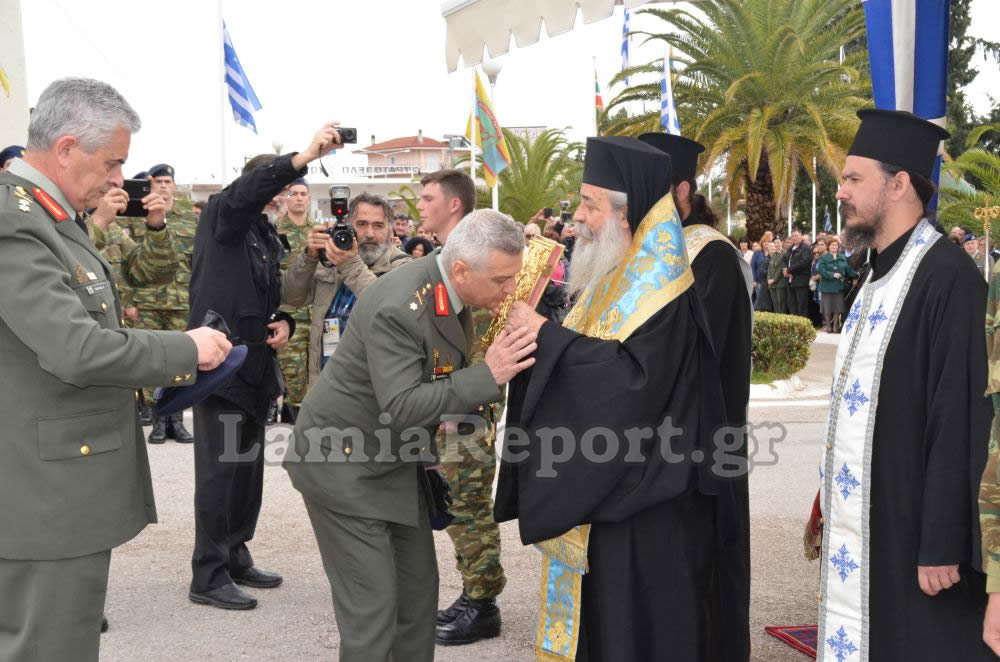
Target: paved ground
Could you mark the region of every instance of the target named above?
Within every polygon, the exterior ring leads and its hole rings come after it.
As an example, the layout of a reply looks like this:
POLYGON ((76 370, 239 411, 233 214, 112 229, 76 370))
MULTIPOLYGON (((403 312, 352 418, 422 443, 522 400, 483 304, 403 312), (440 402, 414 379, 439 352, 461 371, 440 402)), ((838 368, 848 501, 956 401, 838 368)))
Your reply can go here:
MULTIPOLYGON (((302 502, 275 460, 266 469, 263 511, 252 551, 259 566, 281 572, 286 582, 278 590, 251 590, 261 601, 253 612, 228 612, 192 604, 186 599, 192 543, 193 476, 191 447, 170 442, 149 448, 161 521, 113 554, 107 611, 113 628, 102 640, 102 661, 185 662, 195 660, 337 660, 338 637, 328 585, 302 502)), ((808 367, 801 374, 804 390, 787 398, 751 401, 750 423, 782 423, 787 431, 785 439, 775 445, 776 464, 757 467, 751 475, 753 590, 752 625, 754 662, 798 662, 808 658, 763 634, 764 624, 796 625, 816 622, 817 563, 803 560, 802 529, 817 488, 819 445, 827 409, 821 395, 827 392, 836 339, 819 338, 808 367)), ((437 649, 436 659, 445 662, 531 661, 540 591, 538 553, 520 545, 515 525, 503 525, 502 534, 509 585, 500 599, 504 621, 503 637, 469 647, 437 649)), ((453 567, 450 539, 444 533, 436 535, 441 578, 441 604, 449 604, 461 591, 460 580, 453 567)), ((281 448, 282 425, 269 430, 271 455, 281 448)))

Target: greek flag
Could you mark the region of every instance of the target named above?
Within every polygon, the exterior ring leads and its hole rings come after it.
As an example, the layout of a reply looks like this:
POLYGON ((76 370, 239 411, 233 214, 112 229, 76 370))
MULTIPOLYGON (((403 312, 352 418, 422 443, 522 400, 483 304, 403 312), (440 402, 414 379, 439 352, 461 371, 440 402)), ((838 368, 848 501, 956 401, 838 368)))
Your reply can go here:
POLYGON ((262 106, 252 88, 240 63, 235 51, 227 29, 223 22, 224 38, 224 50, 225 80, 228 90, 228 95, 236 123, 250 128, 256 135, 257 129, 253 117, 253 112, 260 110, 262 106))
POLYGON ((665 132, 674 135, 681 135, 679 120, 674 102, 672 91, 672 85, 670 77, 670 56, 668 51, 664 54, 662 75, 661 82, 661 126, 665 132))
POLYGON ((832 232, 833 228, 832 226, 829 208, 830 207, 826 206, 824 214, 824 221, 823 232, 828 233, 832 232))
MULTIPOLYGON (((624 9, 624 19, 622 33, 622 43, 621 47, 622 63, 622 71, 625 71, 629 66, 629 32, 630 14, 628 9, 624 9)), ((625 87, 629 86, 629 79, 626 75, 624 81, 625 87)))
MULTIPOLYGON (((949 0, 864 0, 873 92, 876 108, 908 111, 935 123, 945 127, 949 31, 949 0)), ((940 153, 934 168, 934 183, 938 183, 941 161, 940 153)), ((936 209, 937 199, 936 195, 930 204, 930 209, 936 209)))

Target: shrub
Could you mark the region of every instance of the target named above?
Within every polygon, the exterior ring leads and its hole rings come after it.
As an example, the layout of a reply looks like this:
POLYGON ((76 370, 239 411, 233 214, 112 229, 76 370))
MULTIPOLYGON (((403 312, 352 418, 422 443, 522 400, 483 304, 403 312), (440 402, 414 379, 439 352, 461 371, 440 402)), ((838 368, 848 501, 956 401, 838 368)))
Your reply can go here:
POLYGON ((764 312, 756 312, 752 337, 752 356, 754 373, 766 373, 778 378, 786 377, 796 373, 804 368, 808 360, 810 352, 810 345, 816 336, 816 332, 808 318, 797 316, 764 312))

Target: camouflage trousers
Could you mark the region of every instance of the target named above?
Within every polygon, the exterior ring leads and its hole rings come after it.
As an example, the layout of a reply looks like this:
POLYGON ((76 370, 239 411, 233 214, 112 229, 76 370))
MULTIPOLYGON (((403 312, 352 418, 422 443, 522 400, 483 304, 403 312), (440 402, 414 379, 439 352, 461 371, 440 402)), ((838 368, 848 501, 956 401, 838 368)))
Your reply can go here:
POLYGON ((499 527, 493 517, 493 503, 492 492, 497 460, 495 447, 496 423, 488 416, 486 429, 477 429, 473 435, 460 435, 455 444, 448 433, 438 435, 438 447, 441 452, 441 463, 450 487, 453 503, 450 509, 455 518, 447 530, 455 546, 456 566, 463 579, 464 590, 473 599, 491 599, 500 594, 505 586, 506 580, 500 558, 501 547, 499 527))
MULTIPOLYGON (((188 322, 188 311, 145 309, 139 306, 139 321, 129 323, 130 328, 149 330, 187 331, 188 322)), ((151 405, 153 401, 153 395, 154 388, 143 388, 146 403, 151 405)))
POLYGON ((297 311, 294 316, 296 323, 296 329, 287 346, 278 352, 279 363, 286 389, 285 403, 294 406, 300 406, 307 392, 309 377, 308 373, 309 365, 308 357, 309 353, 311 318, 307 308, 306 313, 302 315, 302 310, 297 311))

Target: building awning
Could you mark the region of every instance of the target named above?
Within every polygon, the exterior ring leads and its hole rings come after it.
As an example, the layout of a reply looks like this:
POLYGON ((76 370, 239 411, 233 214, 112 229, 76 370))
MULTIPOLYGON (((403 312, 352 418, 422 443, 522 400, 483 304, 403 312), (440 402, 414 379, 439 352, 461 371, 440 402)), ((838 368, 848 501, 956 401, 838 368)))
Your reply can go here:
POLYGON ((460 55, 466 67, 482 63, 484 46, 492 59, 508 52, 512 33, 518 48, 528 46, 539 41, 543 21, 547 34, 551 37, 570 31, 576 22, 578 10, 582 12, 584 23, 591 23, 611 16, 617 4, 629 8, 647 3, 653 0, 445 0, 442 4, 442 14, 447 22, 446 56, 449 73, 457 69, 460 55))

